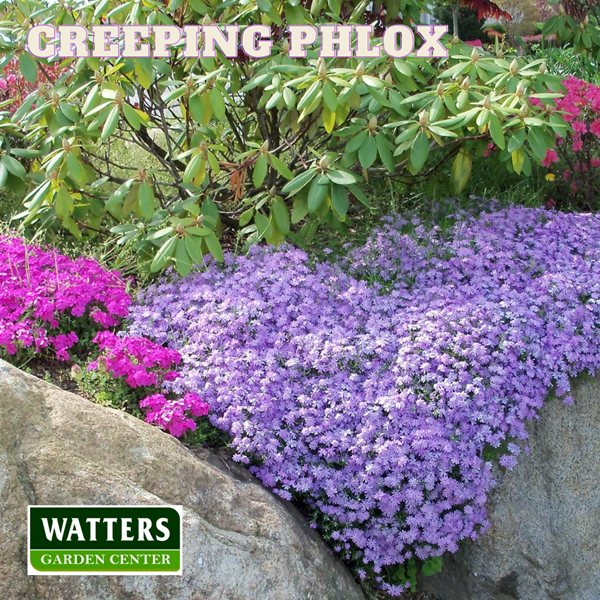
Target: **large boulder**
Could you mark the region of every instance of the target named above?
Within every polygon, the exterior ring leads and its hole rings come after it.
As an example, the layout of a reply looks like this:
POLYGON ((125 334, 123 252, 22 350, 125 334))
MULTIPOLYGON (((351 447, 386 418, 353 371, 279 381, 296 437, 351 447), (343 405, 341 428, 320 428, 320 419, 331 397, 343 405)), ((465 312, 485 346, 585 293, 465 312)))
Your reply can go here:
POLYGON ((500 474, 489 504, 490 529, 475 543, 466 543, 458 553, 446 559, 442 573, 424 580, 424 584, 437 600, 598 600, 600 596, 600 379, 581 378, 573 383, 574 406, 566 406, 558 399, 549 399, 540 412, 540 419, 528 426, 530 454, 521 457, 515 470, 500 474))
POLYGON ((0 600, 92 600, 358 600, 364 597, 349 573, 292 506, 277 499, 246 472, 207 453, 198 458, 171 436, 126 414, 100 406, 38 380, 0 361, 0 600), (183 505, 183 576, 31 576, 26 575, 27 509, 28 504, 166 504, 183 505))

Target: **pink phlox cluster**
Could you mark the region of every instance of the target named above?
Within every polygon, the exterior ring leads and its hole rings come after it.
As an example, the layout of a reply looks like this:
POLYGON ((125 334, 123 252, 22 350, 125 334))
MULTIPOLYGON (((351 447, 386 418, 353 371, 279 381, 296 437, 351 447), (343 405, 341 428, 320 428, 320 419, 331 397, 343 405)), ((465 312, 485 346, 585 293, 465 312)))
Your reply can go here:
POLYGON ((207 403, 202 401, 198 395, 194 393, 187 393, 182 397, 174 399, 167 399, 161 392, 147 397, 140 401, 140 407, 148 408, 149 410, 146 415, 146 421, 157 425, 168 432, 175 437, 179 437, 189 430, 196 430, 196 424, 194 420, 186 416, 189 411, 193 417, 200 417, 208 415, 209 407, 207 403))
MULTIPOLYGON (((109 331, 102 331, 97 334, 93 341, 98 344, 101 353, 99 359, 88 364, 88 371, 103 369, 116 378, 122 378, 131 388, 148 387, 159 389, 167 387, 178 378, 179 374, 173 369, 181 363, 181 356, 179 352, 162 346, 145 337, 135 336, 119 336, 109 331)), ((200 417, 208 414, 208 404, 202 401, 198 395, 190 391, 177 398, 168 398, 163 391, 149 395, 140 401, 140 407, 149 409, 146 414, 146 421, 157 425, 178 438, 189 430, 194 431, 197 423, 188 414, 194 417, 200 417)))
POLYGON ((49 348, 53 348, 59 360, 68 360, 69 350, 79 341, 75 331, 65 331, 68 327, 67 322, 71 317, 88 318, 102 327, 115 326, 127 315, 131 300, 126 288, 126 282, 117 271, 107 271, 93 259, 82 257, 72 259, 54 250, 26 244, 24 240, 18 237, 0 236, 0 346, 9 354, 14 354, 21 348, 31 348, 36 352, 49 348))

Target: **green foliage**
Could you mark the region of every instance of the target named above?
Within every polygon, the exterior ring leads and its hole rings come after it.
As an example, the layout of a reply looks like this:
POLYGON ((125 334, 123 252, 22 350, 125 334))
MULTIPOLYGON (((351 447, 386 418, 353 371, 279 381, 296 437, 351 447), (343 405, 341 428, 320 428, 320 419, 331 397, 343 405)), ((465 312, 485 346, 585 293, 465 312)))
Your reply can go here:
POLYGON ((494 22, 486 25, 485 27, 492 30, 502 34, 506 33, 506 28, 502 23, 498 22, 494 22))
POLYGON ((547 47, 544 52, 538 52, 539 57, 544 56, 547 60, 547 64, 549 71, 564 77, 572 76, 582 80, 597 84, 600 82, 600 69, 597 60, 589 54, 578 53, 574 51, 572 47, 547 47))
MULTIPOLYGON (((483 29, 485 25, 485 18, 478 19, 476 12, 465 6, 460 6, 458 10, 459 30, 460 37, 463 41, 480 40, 485 43, 489 42, 488 36, 483 29)), ((434 16, 442 25, 447 25, 450 32, 453 30, 453 21, 452 8, 447 4, 443 4, 437 6, 434 10, 434 16)))
POLYGON ((551 17, 544 23, 542 30, 543 36, 556 35, 558 44, 570 46, 576 54, 582 54, 591 57, 597 61, 600 60, 600 25, 597 17, 592 14, 584 14, 577 18, 565 13, 561 5, 561 9, 558 14, 551 17))
MULTIPOLYGON (((30 230, 63 228, 75 237, 102 235, 122 247, 132 248, 155 273, 173 264, 183 276, 208 253, 222 261, 221 238, 231 228, 247 246, 263 240, 276 245, 287 238, 300 245, 310 242, 321 224, 342 235, 351 225, 353 206, 369 204, 363 185, 379 177, 390 177, 405 183, 431 177, 441 165, 454 161, 454 189, 461 190, 469 179, 469 165, 485 152, 491 140, 502 150, 492 155, 511 172, 528 175, 540 155, 532 148, 532 131, 540 131, 536 139, 551 145, 555 134, 565 131, 561 115, 529 105, 528 99, 536 97, 549 106, 561 91, 559 79, 545 72, 543 61, 508 60, 500 50, 487 56, 461 43, 449 44, 448 58, 391 57, 319 59, 317 45, 304 60, 287 57, 286 24, 333 22, 360 23, 367 19, 368 3, 314 2, 310 5, 293 0, 238 3, 197 0, 187 3, 130 2, 74 0, 68 4, 47 4, 32 0, 2 2, 2 65, 17 55, 23 77, 31 79, 45 61, 27 56, 22 48, 28 28, 37 23, 136 24, 236 23, 242 26, 261 22, 272 27, 275 41, 270 58, 247 61, 247 57, 183 58, 181 45, 172 49, 170 58, 64 59, 59 80, 30 94, 13 114, 6 110, 0 118, 0 150, 8 188, 18 181, 26 184, 20 227, 30 230), (122 148, 136 152, 134 164, 122 148)), ((423 4, 418 0, 387 0, 389 14, 403 13, 407 21, 418 21, 423 4)))

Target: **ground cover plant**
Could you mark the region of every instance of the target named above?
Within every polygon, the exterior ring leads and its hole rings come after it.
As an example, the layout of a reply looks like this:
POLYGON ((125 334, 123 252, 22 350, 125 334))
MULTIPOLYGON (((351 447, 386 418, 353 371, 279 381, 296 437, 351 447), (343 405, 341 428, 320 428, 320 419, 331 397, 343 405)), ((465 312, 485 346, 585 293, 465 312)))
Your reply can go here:
POLYGON ((72 375, 89 397, 101 396, 109 399, 108 404, 133 412, 178 437, 197 428, 195 417, 204 417, 208 412, 208 405, 190 390, 177 396, 164 389, 166 383, 176 380, 180 356, 177 351, 164 348, 143 337, 118 336, 113 332, 127 315, 132 300, 126 280, 117 272, 105 269, 96 260, 82 256, 74 260, 52 249, 29 244, 19 236, 0 236, 0 355, 21 367, 36 357, 72 362, 72 375), (89 377, 81 367, 80 363, 86 364, 89 377))
POLYGON ((495 455, 503 467, 512 468, 526 447, 526 425, 552 390, 569 404, 569 377, 598 368, 600 285, 598 279, 600 218, 593 215, 562 214, 542 209, 511 208, 474 216, 457 215, 451 228, 427 228, 417 220, 395 219, 386 223, 365 245, 352 251, 344 263, 314 262, 300 249, 254 250, 249 257, 226 256, 224 265, 181 279, 174 275, 149 288, 132 311, 130 335, 144 335, 181 353, 180 377, 170 385, 192 389, 210 406, 212 423, 230 433, 238 461, 246 462, 263 483, 284 498, 303 498, 312 509, 313 523, 362 577, 373 578, 388 592, 398 594, 415 580, 417 565, 427 574, 439 568, 439 555, 456 550, 460 541, 478 536, 487 528, 485 501, 493 482, 491 457, 495 455))
POLYGON ((51 249, 28 244, 21 237, 4 235, 0 237, 0 348, 10 355, 20 354, 27 355, 49 350, 58 360, 68 360, 70 348, 76 345, 81 336, 93 337, 95 331, 115 326, 127 315, 131 301, 126 282, 117 272, 106 270, 97 261, 82 256, 76 259, 72 259, 51 249))

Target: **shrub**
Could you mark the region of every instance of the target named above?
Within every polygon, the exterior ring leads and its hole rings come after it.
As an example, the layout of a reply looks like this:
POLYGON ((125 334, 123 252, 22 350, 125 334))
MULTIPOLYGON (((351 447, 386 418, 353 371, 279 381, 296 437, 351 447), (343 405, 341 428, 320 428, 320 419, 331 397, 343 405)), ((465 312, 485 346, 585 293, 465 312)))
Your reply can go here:
POLYGON ((564 111, 564 118, 571 126, 569 133, 564 137, 558 136, 555 149, 549 149, 542 164, 550 170, 546 178, 552 181, 550 188, 548 203, 554 207, 597 211, 600 207, 598 192, 600 179, 600 88, 594 85, 570 76, 563 83, 567 91, 564 98, 557 103, 557 109, 564 111))
MULTIPOLYGON (((8 172, 6 186, 14 186, 13 177, 30 186, 21 215, 23 228, 63 228, 78 238, 84 234, 118 237, 119 243, 133 247, 155 272, 174 265, 183 276, 208 253, 221 260, 220 236, 227 227, 249 245, 262 240, 278 245, 288 238, 301 245, 310 242, 322 224, 344 233, 359 205, 369 202, 361 186, 376 177, 390 177, 409 182, 432 176, 438 166, 453 163, 452 177, 457 194, 467 186, 474 156, 481 156, 490 140, 506 150, 488 158, 503 161, 509 170, 527 175, 540 158, 528 148, 529 133, 560 130, 561 117, 531 108, 525 96, 560 92, 560 81, 544 71, 543 63, 482 53, 445 36, 448 58, 417 57, 329 58, 319 57, 318 45, 308 49, 306 58, 289 58, 288 25, 342 23, 376 23, 371 46, 380 47, 383 27, 404 22, 410 27, 419 22, 425 3, 417 0, 354 3, 340 0, 234 2, 190 1, 126 3, 109 0, 93 4, 85 0, 51 3, 40 13, 38 0, 20 0, 19 4, 3 3, 1 10, 3 21, 19 23, 2 38, 5 61, 17 58, 23 77, 31 83, 48 63, 23 51, 28 28, 39 21, 65 23, 75 18, 89 27, 107 23, 119 25, 261 24, 271 27, 273 46, 269 57, 249 60, 247 56, 191 59, 183 56, 183 44, 172 46, 169 58, 64 58, 65 71, 51 88, 29 93, 15 113, 0 113, 0 135, 3 151, 0 167, 8 172), (134 166, 113 153, 115 143, 132 145, 143 158, 134 166), (17 151, 10 134, 28 140, 27 157, 17 151), (23 22, 22 10, 33 16, 23 22)), ((478 5, 496 10, 490 1, 478 5)))
POLYGON ((22 103, 25 98, 31 94, 40 90, 46 90, 54 84, 64 70, 61 68, 59 63, 47 65, 37 73, 35 81, 30 82, 23 76, 17 58, 11 58, 2 68, 2 77, 0 77, 0 102, 10 101, 8 107, 10 112, 14 113, 22 103))
POLYGON ((415 560, 431 573, 441 553, 456 551, 460 540, 477 538, 487 527, 485 498, 493 484, 491 454, 497 455, 501 466, 512 469, 527 437, 525 422, 535 417, 551 388, 568 403, 569 378, 585 370, 594 371, 600 363, 600 289, 596 267, 600 254, 600 216, 555 213, 541 209, 510 208, 478 216, 456 215, 452 227, 427 229, 417 220, 390 220, 343 263, 312 262, 301 249, 253 250, 250 257, 226 257, 222 268, 212 264, 207 271, 180 279, 172 275, 147 290, 132 312, 130 335, 145 335, 182 353, 181 376, 173 384, 175 390, 194 389, 211 405, 211 422, 232 435, 236 460, 249 464, 252 472, 284 499, 303 498, 309 505, 313 523, 362 577, 374 577, 388 592, 399 593, 414 576, 415 560))
MULTIPOLYGON (((477 11, 473 10, 467 6, 460 6, 458 9, 458 35, 462 41, 467 41, 480 40, 487 43, 489 40, 484 30, 485 18, 478 18, 477 11)), ((433 12, 434 16, 439 23, 448 26, 448 31, 454 34, 453 27, 453 12, 456 8, 448 4, 437 5, 433 12)))
POLYGON ((13 356, 19 351, 29 355, 49 350, 60 360, 67 360, 71 349, 83 335, 89 338, 96 331, 117 325, 127 314, 131 299, 126 289, 127 285, 118 272, 106 270, 93 259, 81 257, 74 260, 51 249, 28 244, 20 237, 0 236, 0 349, 13 356))

